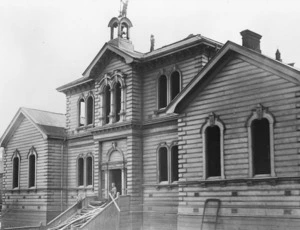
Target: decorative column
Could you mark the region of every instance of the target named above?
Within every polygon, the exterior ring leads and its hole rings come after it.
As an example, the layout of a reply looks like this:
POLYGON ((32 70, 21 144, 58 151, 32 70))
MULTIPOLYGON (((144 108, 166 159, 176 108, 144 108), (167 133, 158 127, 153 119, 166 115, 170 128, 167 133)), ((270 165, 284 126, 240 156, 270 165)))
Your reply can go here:
POLYGON ((115 111, 115 101, 114 88, 111 88, 110 91, 111 98, 110 103, 111 103, 110 106, 110 114, 108 115, 109 117, 109 124, 111 124, 115 122, 115 115, 114 117, 115 111))

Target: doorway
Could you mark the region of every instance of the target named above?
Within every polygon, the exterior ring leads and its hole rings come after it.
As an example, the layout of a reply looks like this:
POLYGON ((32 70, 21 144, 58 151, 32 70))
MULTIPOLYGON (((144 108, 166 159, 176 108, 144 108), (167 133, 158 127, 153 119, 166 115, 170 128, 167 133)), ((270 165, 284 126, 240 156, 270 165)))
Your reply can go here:
POLYGON ((111 184, 114 183, 115 183, 117 189, 117 193, 118 191, 121 196, 122 194, 122 173, 121 169, 113 169, 109 170, 109 192, 111 189, 111 184))

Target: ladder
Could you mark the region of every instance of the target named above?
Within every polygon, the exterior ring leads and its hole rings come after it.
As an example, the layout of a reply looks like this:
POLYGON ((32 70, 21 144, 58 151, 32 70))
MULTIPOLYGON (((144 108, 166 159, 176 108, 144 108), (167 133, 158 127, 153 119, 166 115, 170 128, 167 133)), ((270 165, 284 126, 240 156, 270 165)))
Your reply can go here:
POLYGON ((218 221, 218 217, 221 203, 221 200, 217 199, 207 199, 205 202, 203 212, 201 226, 201 230, 203 230, 203 225, 206 224, 212 224, 214 225, 214 229, 216 230, 217 225, 218 221), (207 217, 210 216, 210 218, 207 217))

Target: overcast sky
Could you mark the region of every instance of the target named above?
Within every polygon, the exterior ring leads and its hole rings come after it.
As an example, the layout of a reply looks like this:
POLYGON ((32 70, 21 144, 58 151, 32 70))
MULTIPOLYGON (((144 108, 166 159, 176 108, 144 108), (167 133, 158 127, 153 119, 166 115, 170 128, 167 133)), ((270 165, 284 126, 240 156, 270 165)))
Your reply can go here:
MULTIPOLYGON (((110 34, 107 24, 111 18, 118 15, 120 0, 0 0, 0 137, 3 133, 20 106, 50 111, 65 113, 65 95, 54 90, 59 86, 79 78, 101 48, 109 39, 110 34)), ((300 67, 300 1, 294 0, 129 0, 128 15, 133 24, 131 36, 136 51, 148 52, 150 45, 150 35, 154 34, 156 40, 155 44, 157 48, 182 39, 191 34, 200 34, 220 42, 224 43, 228 40, 241 44, 240 32, 246 28, 262 35, 261 50, 265 54, 274 58, 277 47, 281 51, 283 62, 296 62, 296 66, 300 67)))

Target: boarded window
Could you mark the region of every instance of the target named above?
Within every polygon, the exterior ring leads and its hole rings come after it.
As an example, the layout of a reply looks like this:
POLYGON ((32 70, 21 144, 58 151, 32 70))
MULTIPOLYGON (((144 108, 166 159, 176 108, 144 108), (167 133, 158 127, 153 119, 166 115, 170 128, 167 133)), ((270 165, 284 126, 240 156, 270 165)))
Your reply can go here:
POLYGON ((13 188, 15 188, 19 187, 19 159, 18 157, 14 157, 13 160, 13 188))
POLYGON ((179 94, 180 90, 180 75, 178 71, 174 71, 171 75, 170 81, 171 87, 171 100, 172 100, 179 94))
POLYGON ((212 127, 208 127, 205 132, 206 132, 206 155, 207 163, 206 161, 207 169, 207 177, 220 176, 221 176, 221 159, 220 138, 220 129, 217 125, 212 127))
POLYGON ((84 160, 81 156, 79 159, 78 157, 78 186, 83 186, 84 184, 84 160))
POLYGON ((171 176, 172 182, 174 181, 178 181, 178 146, 173 146, 171 149, 171 176))
POLYGON ((158 106, 159 110, 161 108, 165 108, 167 105, 167 77, 164 75, 163 75, 159 77, 158 88, 158 106))
POLYGON ((34 156, 33 154, 29 156, 29 187, 33 187, 35 186, 36 170, 36 159, 35 154, 34 156))
POLYGON ((168 181, 168 151, 166 147, 161 147, 159 150, 159 180, 160 182, 164 181, 168 181))
POLYGON ((89 124, 93 124, 94 110, 94 101, 92 96, 89 96, 87 100, 87 122, 88 126, 89 124))
POLYGON ((251 125, 252 141, 253 163, 253 165, 254 175, 261 174, 270 174, 271 170, 270 159, 270 142, 269 121, 265 118, 264 118, 260 120, 254 120, 251 125))
POLYGON ((116 117, 116 121, 117 123, 120 119, 121 105, 121 84, 119 83, 117 83, 115 87, 115 105, 116 117))
POLYGON ((90 156, 86 158, 86 181, 87 185, 92 185, 93 183, 93 160, 91 156, 90 156))
POLYGON ((105 91, 105 98, 104 113, 104 119, 106 124, 110 123, 109 122, 109 117, 111 110, 110 111, 111 106, 110 108, 111 104, 111 100, 110 87, 108 86, 106 86, 105 91))
POLYGON ((85 124, 85 103, 84 99, 80 99, 79 104, 79 126, 84 126, 85 124))

